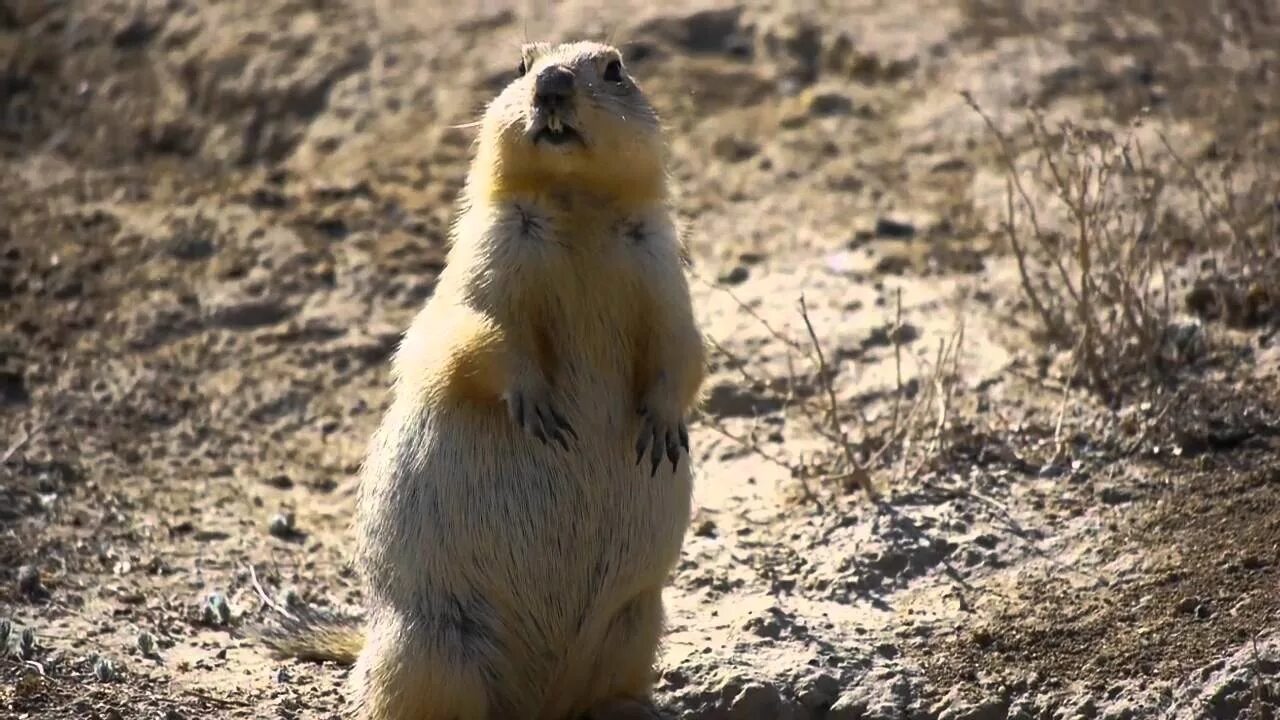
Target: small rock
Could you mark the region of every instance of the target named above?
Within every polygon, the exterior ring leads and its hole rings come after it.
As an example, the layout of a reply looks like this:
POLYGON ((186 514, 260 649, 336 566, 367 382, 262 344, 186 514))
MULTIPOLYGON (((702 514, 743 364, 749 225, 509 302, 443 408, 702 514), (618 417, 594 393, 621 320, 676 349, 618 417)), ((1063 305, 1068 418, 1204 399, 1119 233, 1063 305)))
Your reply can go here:
POLYGON ((959 703, 952 705, 939 713, 938 720, 1003 720, 1011 714, 1008 700, 989 699, 973 703, 959 703))
MULTIPOLYGON (((829 188, 838 191, 852 193, 860 192, 866 184, 864 179, 855 175, 847 173, 839 173, 828 177, 827 182, 829 188)), ((859 246, 857 242, 850 242, 849 248, 855 248, 859 246)), ((855 233, 855 241, 859 233, 866 231, 859 231, 855 233)))
POLYGON ((890 254, 882 257, 878 260, 874 268, 874 272, 890 275, 902 275, 910 266, 910 262, 908 258, 902 255, 894 254, 890 254))
MULTIPOLYGON (((1208 713, 1205 717, 1220 718, 1233 718, 1245 716, 1242 712, 1250 703, 1254 691, 1249 680, 1245 677, 1237 675, 1221 678, 1210 684, 1205 689, 1208 713)), ((1266 717, 1265 711, 1261 716, 1266 717)))
POLYGON ((779 121, 780 127, 784 129, 795 129, 801 127, 806 124, 809 119, 808 115, 798 109, 793 109, 794 110, 782 116, 779 121))
POLYGON ((155 34, 157 28, 141 19, 133 19, 114 35, 113 42, 116 47, 122 49, 138 48, 147 44, 155 34))
POLYGON ((347 236, 349 231, 345 221, 337 217, 327 217, 317 220, 314 224, 315 228, 329 237, 336 240, 341 239, 347 236))
POLYGON ((292 311, 280 301, 271 297, 225 299, 214 303, 211 308, 211 318, 216 325, 228 329, 250 329, 279 323, 289 317, 292 311))
POLYGON ((24 377, 19 373, 4 371, 0 373, 0 406, 12 404, 16 405, 30 403, 30 395, 25 385, 24 377))
POLYGON ((728 285, 739 285, 746 281, 749 277, 749 271, 747 267, 740 265, 733 268, 718 278, 719 282, 728 285))
POLYGON ((838 699, 831 707, 825 715, 825 720, 863 720, 866 715, 867 706, 865 700, 850 695, 846 695, 838 699))
POLYGON ((760 147, 752 142, 726 135, 719 138, 712 144, 712 152, 719 159, 733 163, 742 162, 758 154, 760 147))
POLYGON ((1102 720, 1136 720, 1141 717, 1147 717, 1147 715, 1138 713, 1138 707, 1134 702, 1127 699, 1121 699, 1113 703, 1106 706, 1101 715, 1102 720))
POLYGON ((1038 471, 1038 476, 1042 478, 1054 478, 1062 476, 1066 470, 1062 465, 1051 463, 1047 463, 1038 471))
POLYGON ((824 673, 818 675, 810 680, 806 688, 800 695, 799 699, 803 707, 811 713, 820 713, 832 707, 839 693, 839 684, 836 679, 824 673))
POLYGON ((783 626, 777 617, 772 616, 757 616, 750 619, 743 625, 744 629, 749 630, 759 637, 778 640, 782 634, 783 626))
POLYGON ((1188 596, 1181 599, 1178 603, 1176 607, 1177 612, 1183 614, 1193 614, 1200 603, 1198 598, 1188 596))
POLYGON ((1098 708, 1094 699, 1090 697, 1085 697, 1074 706, 1068 717, 1071 720, 1094 720, 1098 715, 1098 708))
POLYGON ((875 229, 875 234, 880 237, 903 239, 914 237, 916 233, 916 228, 912 224, 887 218, 877 218, 875 229))
POLYGON ((737 697, 748 682, 746 678, 731 672, 716 680, 712 681, 718 686, 718 696, 726 703, 737 697))
POLYGON ((851 114, 855 105, 849 97, 833 92, 815 94, 809 101, 808 110, 811 115, 821 117, 851 114))
POLYGON ((751 684, 743 688, 730 705, 728 717, 734 720, 765 720, 779 717, 781 711, 782 701, 777 689, 771 685, 751 684))
POLYGON ((206 259, 215 254, 216 248, 212 241, 207 238, 181 233, 176 235, 169 241, 167 250, 169 255, 175 259, 185 261, 197 261, 206 259))
POLYGON ((851 249, 857 249, 865 245, 875 237, 872 231, 864 229, 859 229, 854 232, 852 237, 845 247, 851 249))
POLYGON ((284 589, 280 594, 279 601, 283 606, 289 609, 295 609, 303 607, 303 600, 294 588, 289 587, 284 589))
POLYGON ((1110 505, 1116 505, 1131 501, 1134 496, 1129 492, 1120 488, 1110 487, 1105 487, 1098 494, 1099 500, 1104 503, 1110 505))
POLYGON ((972 167, 971 163, 963 158, 956 157, 942 160, 934 165, 929 171, 933 173, 941 173, 960 172, 970 170, 972 167))
POLYGON ((295 536, 297 532, 295 523, 296 519, 294 513, 288 511, 275 515, 271 520, 269 526, 269 531, 271 535, 281 538, 289 538, 295 536))
POLYGON ((32 565, 24 565, 19 568, 17 575, 17 579, 18 589, 21 595, 31 599, 43 598, 47 596, 48 592, 43 586, 38 568, 32 565))
POLYGON ((688 685, 690 680, 687 674, 683 671, 677 668, 670 668, 663 671, 661 679, 667 689, 679 689, 688 685))
POLYGON ((261 187, 254 190, 250 197, 250 204, 257 208, 283 209, 288 206, 289 200, 284 194, 273 188, 265 187, 261 187))
POLYGON ((1246 571, 1252 571, 1264 569, 1269 566, 1266 559, 1260 556, 1251 554, 1245 554, 1240 560, 1240 567, 1246 571))

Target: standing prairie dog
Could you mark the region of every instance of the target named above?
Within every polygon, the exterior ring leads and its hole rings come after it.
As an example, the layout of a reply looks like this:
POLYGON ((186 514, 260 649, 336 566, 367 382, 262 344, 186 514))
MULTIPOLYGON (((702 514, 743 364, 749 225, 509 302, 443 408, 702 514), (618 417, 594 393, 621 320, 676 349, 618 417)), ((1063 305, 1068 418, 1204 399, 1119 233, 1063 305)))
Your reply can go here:
POLYGON ((705 376, 705 349, 692 313, 681 248, 668 203, 665 148, 658 117, 612 46, 581 42, 524 45, 518 75, 487 107, 453 231, 451 251, 433 296, 411 324, 393 360, 394 399, 371 443, 358 494, 356 562, 368 593, 363 626, 299 620, 267 640, 286 654, 356 661, 348 685, 353 714, 365 720, 560 720, 655 717, 650 700, 663 618, 662 589, 679 555, 690 512, 691 482, 685 421, 705 376))

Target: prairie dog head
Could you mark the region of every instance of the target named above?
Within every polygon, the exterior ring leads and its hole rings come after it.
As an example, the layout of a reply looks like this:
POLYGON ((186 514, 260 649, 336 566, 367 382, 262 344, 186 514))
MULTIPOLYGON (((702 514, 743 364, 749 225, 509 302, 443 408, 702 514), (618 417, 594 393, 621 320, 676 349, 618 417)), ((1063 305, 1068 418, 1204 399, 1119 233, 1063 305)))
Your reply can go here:
POLYGON ((481 127, 478 169, 490 177, 476 178, 493 197, 514 194, 578 191, 623 204, 644 204, 661 199, 665 193, 665 145, 658 115, 627 69, 617 48, 594 42, 579 42, 564 44, 533 43, 522 46, 516 77, 488 106, 481 127))

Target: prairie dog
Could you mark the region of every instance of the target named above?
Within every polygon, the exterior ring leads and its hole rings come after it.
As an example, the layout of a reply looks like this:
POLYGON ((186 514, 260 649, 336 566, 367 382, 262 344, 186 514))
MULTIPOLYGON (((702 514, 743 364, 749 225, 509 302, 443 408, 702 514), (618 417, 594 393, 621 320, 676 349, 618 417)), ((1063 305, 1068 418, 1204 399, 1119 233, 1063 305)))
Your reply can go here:
POLYGON ((518 75, 487 107, 452 232, 448 259, 433 295, 411 324, 393 358, 393 399, 362 466, 356 516, 356 563, 367 591, 367 615, 359 627, 303 617, 267 640, 287 654, 355 661, 347 690, 354 716, 367 720, 560 720, 655 717, 650 700, 663 618, 662 589, 678 557, 690 514, 691 486, 686 418, 699 396, 705 370, 704 341, 693 316, 682 249, 668 202, 665 143, 658 116, 610 45, 580 42, 522 46, 518 75))

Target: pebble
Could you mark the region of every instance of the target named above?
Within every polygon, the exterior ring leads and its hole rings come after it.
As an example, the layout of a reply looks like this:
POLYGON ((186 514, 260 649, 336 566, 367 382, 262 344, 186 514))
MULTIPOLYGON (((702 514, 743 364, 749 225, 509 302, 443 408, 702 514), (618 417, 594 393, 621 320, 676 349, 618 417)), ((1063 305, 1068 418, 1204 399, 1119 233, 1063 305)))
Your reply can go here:
POLYGON ((902 275, 910 266, 910 260, 905 256, 894 254, 890 254, 882 257, 878 260, 874 268, 875 273, 894 275, 902 275))
POLYGON ((821 117, 844 115, 851 114, 855 105, 850 98, 842 94, 831 92, 815 94, 809 101, 808 110, 811 115, 821 117))
POLYGON ((1178 603, 1176 607, 1177 612, 1185 614, 1193 614, 1200 604, 1199 599, 1195 597, 1188 596, 1181 599, 1178 603))
POLYGON ((271 519, 268 529, 271 535, 281 538, 288 538, 296 534, 295 514, 291 512, 284 512, 276 515, 271 519))
POLYGON ((880 237, 904 239, 914 237, 916 230, 915 226, 910 223, 882 217, 877 219, 874 234, 880 237))
POLYGON ((740 285, 748 279, 750 274, 748 268, 742 265, 738 265, 722 275, 718 278, 719 282, 728 285, 740 285))
POLYGON ((839 694, 839 684, 837 680, 828 674, 823 673, 816 676, 809 681, 806 688, 800 695, 799 699, 801 704, 811 713, 820 713, 832 706, 839 694))
POLYGON ((48 594, 42 583, 39 569, 32 565, 24 565, 19 568, 17 575, 18 591, 25 597, 34 599, 44 597, 48 594))
POLYGON ((782 700, 776 688, 771 685, 761 684, 749 684, 740 691, 730 704, 728 717, 734 720, 760 720, 776 718, 781 714, 782 700))
POLYGON ((722 160, 733 163, 741 162, 749 159, 759 153, 760 147, 752 142, 726 135, 719 138, 712 144, 712 151, 715 156, 722 160))
POLYGON ((244 330, 276 324, 284 320, 291 314, 291 310, 277 299, 266 297, 258 298, 254 297, 240 298, 228 297, 211 302, 210 316, 213 323, 227 329, 244 330))
POLYGON ((862 699, 847 695, 837 700, 830 708, 825 716, 825 720, 863 720, 866 715, 866 703, 862 699))

